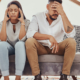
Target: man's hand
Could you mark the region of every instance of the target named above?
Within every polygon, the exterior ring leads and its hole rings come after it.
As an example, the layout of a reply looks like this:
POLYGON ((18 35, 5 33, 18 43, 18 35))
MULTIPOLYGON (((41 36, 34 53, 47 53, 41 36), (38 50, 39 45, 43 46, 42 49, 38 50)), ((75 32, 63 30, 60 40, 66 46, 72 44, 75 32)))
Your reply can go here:
POLYGON ((52 51, 52 53, 57 53, 59 51, 59 47, 57 41, 55 40, 53 36, 52 35, 49 39, 49 40, 51 43, 51 47, 49 48, 53 48, 52 51))
POLYGON ((63 15, 64 14, 64 10, 63 9, 62 4, 58 3, 60 2, 54 1, 54 4, 51 5, 53 11, 54 10, 55 10, 59 13, 57 14, 63 15))

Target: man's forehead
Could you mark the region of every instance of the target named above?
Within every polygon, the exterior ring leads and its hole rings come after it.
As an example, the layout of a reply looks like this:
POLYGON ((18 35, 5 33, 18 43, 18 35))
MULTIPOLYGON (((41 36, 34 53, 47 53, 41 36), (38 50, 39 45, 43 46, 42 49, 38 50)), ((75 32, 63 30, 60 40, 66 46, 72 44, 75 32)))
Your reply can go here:
POLYGON ((54 3, 55 2, 50 2, 49 5, 50 8, 54 3))
POLYGON ((54 4, 55 1, 51 1, 53 2, 51 2, 47 3, 51 5, 54 4))

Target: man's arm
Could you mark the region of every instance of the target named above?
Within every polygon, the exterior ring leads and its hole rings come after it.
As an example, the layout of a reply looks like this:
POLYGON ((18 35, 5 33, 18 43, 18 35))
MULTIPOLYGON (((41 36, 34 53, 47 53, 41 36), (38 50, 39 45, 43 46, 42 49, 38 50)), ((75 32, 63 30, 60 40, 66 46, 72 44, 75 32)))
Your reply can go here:
POLYGON ((59 14, 61 15, 64 27, 65 32, 68 33, 72 32, 72 31, 74 28, 71 24, 66 15, 63 9, 62 4, 60 4, 60 3, 55 1, 55 2, 52 6, 52 7, 56 7, 56 8, 52 10, 56 10, 58 13, 59 14))
POLYGON ((32 37, 38 40, 49 40, 49 39, 51 35, 43 34, 39 33, 38 30, 39 29, 38 25, 39 27, 36 16, 33 16, 32 20, 29 26, 27 34, 27 38, 31 38, 32 37))
POLYGON ((71 24, 66 15, 65 12, 61 15, 63 23, 65 32, 68 33, 72 32, 72 31, 74 28, 71 24))
POLYGON ((49 40, 51 36, 52 35, 43 34, 36 32, 33 37, 38 40, 49 40))

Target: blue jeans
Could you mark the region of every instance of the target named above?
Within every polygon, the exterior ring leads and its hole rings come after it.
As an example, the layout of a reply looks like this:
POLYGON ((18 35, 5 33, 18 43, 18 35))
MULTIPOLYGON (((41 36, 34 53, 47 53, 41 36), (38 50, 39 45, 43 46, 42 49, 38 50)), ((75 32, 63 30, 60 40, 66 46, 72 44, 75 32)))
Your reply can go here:
POLYGON ((17 42, 13 48, 8 42, 3 42, 5 41, 1 42, 0 43, 0 66, 1 72, 3 76, 8 76, 9 74, 9 55, 11 55, 15 54, 15 75, 22 75, 24 68, 26 60, 26 54, 25 47, 25 43, 21 41, 17 42))

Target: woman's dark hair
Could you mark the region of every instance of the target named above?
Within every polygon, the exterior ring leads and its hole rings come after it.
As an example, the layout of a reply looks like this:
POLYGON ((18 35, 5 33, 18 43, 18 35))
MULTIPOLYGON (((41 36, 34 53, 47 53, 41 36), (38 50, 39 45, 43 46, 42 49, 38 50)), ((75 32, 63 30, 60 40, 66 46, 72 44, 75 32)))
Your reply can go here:
POLYGON ((51 2, 56 1, 60 3, 61 4, 62 4, 62 0, 48 0, 48 2, 51 2))
MULTIPOLYGON (((7 7, 8 7, 13 4, 14 4, 19 8, 22 10, 23 16, 25 20, 26 18, 23 12, 21 4, 17 1, 13 1, 9 3, 7 7)), ((19 12, 19 14, 19 19, 21 16, 19 12)), ((9 17, 8 14, 7 16, 9 17)))

